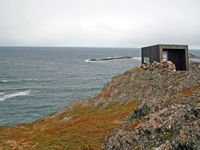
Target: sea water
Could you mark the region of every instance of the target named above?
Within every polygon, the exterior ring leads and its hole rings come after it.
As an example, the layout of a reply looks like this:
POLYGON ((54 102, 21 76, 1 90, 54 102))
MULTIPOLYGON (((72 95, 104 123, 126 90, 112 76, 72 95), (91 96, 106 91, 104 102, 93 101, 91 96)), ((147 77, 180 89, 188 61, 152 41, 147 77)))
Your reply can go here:
POLYGON ((101 91, 102 87, 106 82, 111 81, 111 77, 118 75, 135 66, 139 66, 141 64, 140 53, 140 49, 134 48, 92 48, 48 47, 0 47, 0 126, 6 126, 32 122, 52 112, 59 110, 72 101, 78 98, 85 98, 93 96, 101 91), (101 61, 92 62, 88 59, 97 58, 120 57, 118 56, 130 56, 134 58, 128 59, 101 61))
POLYGON ((113 76, 120 74, 129 69, 140 64, 140 59, 138 59, 140 55, 139 49, 129 48, 85 48, 41 47, 1 47, 0 50, 0 126, 15 125, 21 123, 28 123, 40 118, 52 112, 59 110, 72 101, 78 98, 85 98, 90 97, 100 92, 102 87, 106 82, 110 81, 113 76), (98 58, 117 57, 119 56, 135 56, 135 59, 114 60, 97 62, 89 62, 88 60, 92 58, 98 58))

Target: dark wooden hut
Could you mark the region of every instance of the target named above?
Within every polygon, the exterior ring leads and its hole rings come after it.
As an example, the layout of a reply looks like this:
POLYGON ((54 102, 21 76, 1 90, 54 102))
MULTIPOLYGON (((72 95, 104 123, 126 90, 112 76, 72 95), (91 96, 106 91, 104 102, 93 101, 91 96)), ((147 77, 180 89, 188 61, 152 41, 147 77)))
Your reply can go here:
POLYGON ((142 64, 150 64, 154 62, 155 61, 159 61, 157 62, 164 61, 170 61, 174 63, 176 67, 176 70, 189 70, 188 61, 188 46, 186 45, 171 45, 163 44, 159 44, 153 46, 143 47, 141 52, 142 60, 142 64))

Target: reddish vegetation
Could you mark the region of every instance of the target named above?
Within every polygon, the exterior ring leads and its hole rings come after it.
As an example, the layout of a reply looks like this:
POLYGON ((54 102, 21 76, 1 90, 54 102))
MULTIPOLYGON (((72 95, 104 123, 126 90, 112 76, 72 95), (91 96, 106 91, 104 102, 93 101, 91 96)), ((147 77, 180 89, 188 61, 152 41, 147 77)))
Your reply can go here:
POLYGON ((103 143, 105 135, 109 135, 109 131, 122 125, 123 123, 123 119, 131 113, 138 105, 138 101, 135 100, 127 104, 111 103, 107 108, 103 108, 99 106, 77 104, 71 111, 64 112, 55 118, 53 119, 42 119, 37 121, 30 124, 25 124, 19 125, 14 127, 0 128, 0 147, 3 147, 3 149, 22 149, 20 150, 29 149, 64 149, 95 150, 100 150, 103 143), (73 116, 67 121, 63 120, 63 118, 71 114, 73 116))
POLYGON ((98 96, 106 98, 110 97, 112 92, 119 86, 120 86, 120 82, 116 83, 118 84, 115 84, 108 88, 108 90, 104 91, 103 91, 96 96, 98 96))
POLYGON ((102 91, 101 93, 96 96, 100 96, 105 98, 108 97, 110 97, 111 92, 110 94, 110 92, 102 91))
POLYGON ((200 84, 198 84, 194 86, 189 88, 185 88, 179 92, 173 95, 169 95, 165 97, 168 99, 172 97, 186 96, 188 96, 192 94, 193 94, 194 91, 200 88, 200 84))
POLYGON ((168 71, 166 70, 162 70, 160 73, 160 75, 164 76, 168 71))
POLYGON ((128 126, 125 130, 126 131, 130 131, 134 128, 138 127, 144 123, 146 122, 146 120, 142 120, 142 121, 137 122, 128 126))
POLYGON ((186 88, 181 91, 180 94, 182 95, 183 93, 183 96, 188 96, 192 94, 196 89, 200 88, 200 84, 197 85, 190 88, 186 88))

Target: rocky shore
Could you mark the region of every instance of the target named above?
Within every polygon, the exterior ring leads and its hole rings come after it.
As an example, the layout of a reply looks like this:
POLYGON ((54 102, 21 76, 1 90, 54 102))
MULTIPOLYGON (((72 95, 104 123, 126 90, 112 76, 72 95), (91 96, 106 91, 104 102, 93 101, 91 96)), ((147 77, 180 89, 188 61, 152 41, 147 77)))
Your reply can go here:
POLYGON ((112 78, 112 81, 104 85, 102 92, 93 97, 86 99, 79 99, 66 106, 62 110, 53 113, 30 124, 23 124, 12 127, 0 127, 0 150, 15 149, 19 150, 34 149, 59 149, 98 150, 102 149, 109 150, 131 150, 136 149, 147 150, 151 149, 160 150, 200 150, 200 64, 194 62, 190 62, 190 71, 177 71, 173 63, 169 62, 155 62, 151 65, 143 65, 140 67, 135 67, 121 75, 112 78))

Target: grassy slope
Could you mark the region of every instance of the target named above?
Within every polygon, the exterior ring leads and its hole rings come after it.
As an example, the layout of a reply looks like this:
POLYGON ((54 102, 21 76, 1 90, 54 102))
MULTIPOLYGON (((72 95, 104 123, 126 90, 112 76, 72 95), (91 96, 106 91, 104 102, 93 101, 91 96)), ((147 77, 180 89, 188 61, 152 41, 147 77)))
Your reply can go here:
POLYGON ((132 112, 134 108, 136 108, 138 104, 138 100, 134 100, 127 104, 111 103, 107 108, 103 108, 99 104, 96 108, 93 104, 85 105, 78 104, 70 111, 64 112, 55 118, 53 119, 42 119, 37 121, 30 124, 23 124, 12 127, 0 127, 0 150, 3 149, 49 149, 47 150, 56 149, 82 149, 89 150, 96 149, 94 150, 102 149, 102 145, 104 141, 104 137, 109 134, 109 131, 122 125, 124 118, 132 112), (72 116, 67 122, 63 118, 67 116, 72 116))

